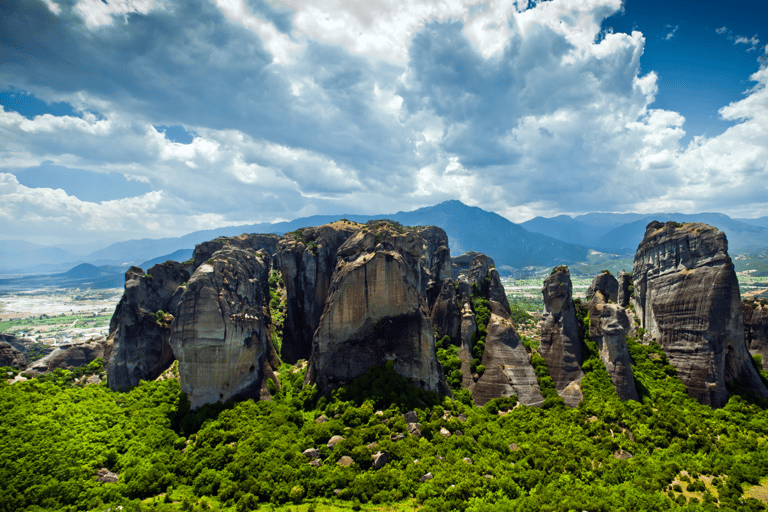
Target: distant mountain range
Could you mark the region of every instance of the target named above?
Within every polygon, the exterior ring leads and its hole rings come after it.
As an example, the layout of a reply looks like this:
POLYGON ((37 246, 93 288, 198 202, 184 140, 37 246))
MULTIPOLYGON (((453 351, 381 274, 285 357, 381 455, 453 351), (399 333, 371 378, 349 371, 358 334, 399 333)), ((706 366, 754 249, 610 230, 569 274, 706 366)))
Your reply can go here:
MULTIPOLYGON (((626 214, 590 213, 573 218, 563 215, 550 218, 537 217, 521 224, 515 224, 501 216, 454 200, 408 212, 374 215, 321 215, 302 218, 287 222, 253 224, 198 231, 176 238, 132 240, 113 244, 86 254, 74 247, 49 247, 16 240, 0 241, 0 274, 24 274, 28 282, 34 273, 50 281, 65 283, 122 284, 122 275, 129 266, 136 265, 146 269, 155 264, 168 260, 183 261, 190 258, 196 244, 221 236, 234 236, 244 233, 271 233, 282 234, 299 228, 324 224, 343 218, 359 222, 387 218, 405 225, 436 225, 445 229, 449 237, 451 253, 456 255, 473 250, 489 254, 501 269, 550 266, 586 261, 589 249, 623 255, 633 255, 642 238, 647 224, 652 220, 667 221, 704 222, 727 232, 730 253, 758 252, 768 250, 768 216, 757 219, 733 219, 720 213, 705 213, 692 215, 663 213, 648 215, 630 213, 626 214)), ((16 281, 3 278, 0 282, 1 288, 16 281)))

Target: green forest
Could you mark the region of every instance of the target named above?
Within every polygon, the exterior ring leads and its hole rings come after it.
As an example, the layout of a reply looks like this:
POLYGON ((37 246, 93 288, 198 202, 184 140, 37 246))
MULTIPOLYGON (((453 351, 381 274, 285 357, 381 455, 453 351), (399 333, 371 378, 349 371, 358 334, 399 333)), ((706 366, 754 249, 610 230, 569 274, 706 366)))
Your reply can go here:
MULTIPOLYGON (((74 371, 61 370, 14 385, 0 380, 0 511, 84 510, 165 511, 333 510, 512 511, 764 510, 763 503, 752 497, 768 471, 768 406, 767 402, 736 390, 725 408, 714 410, 691 399, 660 347, 627 339, 640 401, 621 402, 591 340, 584 340, 584 399, 578 408, 567 408, 555 391, 545 361, 527 343, 545 400, 542 407, 523 407, 513 397, 493 400, 481 408, 473 405, 469 393, 456 390, 455 399, 443 398, 411 386, 390 367, 376 367, 326 398, 303 386, 306 363, 282 364, 271 401, 246 401, 208 406, 192 411, 175 378, 142 383, 130 392, 114 392, 106 388, 101 360, 74 371), (414 410, 420 424, 419 432, 409 431, 403 414, 414 410), (95 476, 103 468, 119 475, 117 483, 99 482, 95 476), (372 456, 386 451, 388 462, 375 470, 372 456), (313 464, 301 453, 315 447, 318 459, 313 464), (88 375, 101 375, 102 384, 85 384, 88 375), (327 443, 334 435, 344 438, 330 448, 327 443), (346 455, 347 466, 337 464, 346 455)), ((440 340, 439 354, 449 368, 455 353, 440 340)), ((578 304, 580 321, 587 323, 584 305, 578 304)), ((18 371, 3 367, 10 377, 18 371)))

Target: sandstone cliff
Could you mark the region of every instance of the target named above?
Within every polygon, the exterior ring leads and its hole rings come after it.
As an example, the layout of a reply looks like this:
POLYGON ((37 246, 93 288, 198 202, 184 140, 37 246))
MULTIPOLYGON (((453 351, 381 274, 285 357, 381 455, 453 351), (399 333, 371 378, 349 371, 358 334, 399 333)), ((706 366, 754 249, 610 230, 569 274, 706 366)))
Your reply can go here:
POLYGON ((710 226, 699 223, 682 224, 671 222, 665 224, 655 221, 647 225, 644 238, 640 244, 635 258, 633 275, 635 292, 641 324, 664 349, 682 381, 686 384, 689 394, 701 403, 716 407, 722 407, 728 399, 727 382, 739 381, 744 386, 764 396, 768 396, 768 392, 754 369, 744 338, 744 323, 737 280, 733 265, 727 251, 728 246, 725 234, 710 226))
POLYGON ((435 299, 430 311, 429 319, 431 323, 436 330, 438 337, 449 336, 453 344, 460 345, 461 334, 462 314, 461 306, 458 301, 455 288, 450 278, 446 278, 443 282, 439 293, 435 299))
POLYGON ((28 363, 28 361, 26 349, 22 343, 18 342, 14 335, 0 333, 0 367, 7 366, 22 369, 26 367, 28 363))
POLYGON ((495 266, 494 260, 488 256, 482 253, 474 251, 471 251, 451 258, 451 276, 454 281, 456 281, 460 275, 468 275, 474 260, 479 256, 481 256, 486 259, 486 268, 490 268, 491 266, 495 266))
POLYGON ((269 336, 271 324, 268 306, 269 296, 268 274, 272 257, 262 252, 227 247, 214 253, 208 261, 197 268, 182 295, 171 330, 170 343, 179 362, 181 389, 188 394, 192 407, 242 396, 266 396, 264 385, 268 378, 276 380, 269 363, 274 357, 274 350, 269 336))
POLYGON ((745 331, 745 341, 750 354, 754 355, 759 354, 762 358, 762 363, 764 368, 768 368, 768 302, 764 299, 751 299, 743 301, 742 307, 745 331))
POLYGON ((211 259, 214 253, 222 249, 228 248, 256 251, 263 250, 269 255, 275 254, 278 244, 281 239, 278 235, 272 234, 242 234, 242 235, 231 237, 220 237, 213 240, 201 243, 196 246, 192 256, 193 264, 190 273, 192 273, 197 267, 211 259))
POLYGON ((432 264, 423 254, 428 251, 428 242, 419 234, 425 231, 419 228, 407 230, 387 222, 378 222, 356 232, 339 248, 337 268, 332 281, 325 308, 312 342, 312 351, 306 381, 314 383, 324 392, 363 373, 373 366, 393 361, 395 370, 420 387, 443 394, 450 394, 442 370, 436 358, 434 332, 427 316, 427 304, 424 296, 427 286, 424 276, 433 272, 423 270, 421 265, 432 264))
POLYGON ((174 355, 169 344, 170 326, 182 292, 178 289, 189 279, 189 274, 180 263, 170 261, 151 267, 146 274, 139 267, 131 267, 125 274, 125 292, 115 311, 110 323, 110 338, 113 347, 111 357, 105 361, 108 386, 114 390, 126 390, 134 387, 142 380, 154 380, 173 363, 174 355))
POLYGON ((632 278, 628 273, 623 270, 618 273, 617 280, 618 288, 617 301, 618 305, 625 308, 629 305, 631 297, 632 278))
POLYGON ((581 367, 583 363, 577 318, 572 296, 572 285, 568 266, 559 266, 544 280, 542 291, 545 310, 540 324, 541 340, 538 352, 545 361, 558 393, 570 407, 577 407, 583 398, 580 385, 583 374, 581 367))
POLYGON ((285 361, 293 363, 300 359, 309 359, 311 351, 311 341, 324 309, 336 264, 336 254, 339 247, 354 233, 361 229, 361 225, 347 221, 340 221, 317 227, 304 228, 288 234, 276 245, 275 264, 281 273, 286 286, 287 300, 287 310, 284 327, 281 355, 285 361))
POLYGON ((616 278, 608 271, 604 271, 597 275, 586 291, 586 298, 589 302, 597 291, 603 291, 606 299, 613 302, 617 302, 619 290, 619 284, 616 278))

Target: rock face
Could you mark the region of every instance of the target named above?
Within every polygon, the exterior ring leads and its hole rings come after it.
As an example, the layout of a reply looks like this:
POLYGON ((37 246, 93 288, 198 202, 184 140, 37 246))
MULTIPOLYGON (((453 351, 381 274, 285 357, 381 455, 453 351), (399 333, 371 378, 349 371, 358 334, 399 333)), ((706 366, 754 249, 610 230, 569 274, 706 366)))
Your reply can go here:
POLYGON ((477 330, 477 325, 476 316, 471 307, 471 285, 468 279, 464 274, 458 277, 458 285, 459 299, 461 306, 461 317, 459 351, 459 358, 461 362, 462 380, 462 387, 472 391, 475 384, 475 380, 471 371, 471 363, 473 359, 472 350, 472 336, 477 330))
POLYGON ((635 384, 626 342, 626 337, 630 327, 630 321, 624 309, 616 304, 608 304, 610 298, 609 293, 598 288, 589 303, 590 338, 597 343, 601 358, 621 400, 640 400, 635 384))
POLYGON ((461 274, 468 275, 472 266, 473 262, 478 256, 482 256, 485 260, 487 265, 486 270, 492 266, 495 266, 493 259, 486 255, 475 251, 471 251, 452 258, 451 259, 451 277, 455 282, 461 274))
POLYGON ((254 253, 249 250, 226 248, 213 254, 209 261, 200 265, 190 279, 179 304, 175 320, 172 325, 170 343, 178 360, 182 391, 187 392, 193 409, 205 404, 242 396, 265 396, 265 382, 270 378, 276 381, 269 363, 274 357, 274 350, 270 338, 271 320, 268 307, 269 295, 268 277, 271 258, 263 252, 254 253))
POLYGON ((69 368, 75 368, 86 365, 98 358, 103 358, 103 360, 108 360, 111 354, 111 347, 102 336, 101 339, 95 342, 63 344, 45 357, 35 362, 26 368, 24 372, 35 376, 43 374, 54 370, 58 368, 68 369, 69 368))
POLYGON ((443 281, 439 294, 435 299, 430 312, 429 318, 432 325, 436 328, 438 337, 449 336, 453 343, 459 345, 461 337, 461 325, 462 321, 461 310, 453 283, 448 277, 443 281))
POLYGON ((728 398, 726 383, 738 380, 743 386, 767 397, 768 392, 754 369, 744 336, 744 322, 737 280, 733 265, 727 251, 727 240, 725 234, 710 226, 699 223, 680 224, 672 222, 664 224, 654 221, 647 226, 645 235, 637 250, 633 271, 635 293, 641 324, 663 348, 688 390, 689 394, 701 403, 716 407, 724 406, 728 398))
POLYGON ((372 367, 392 360, 396 371, 420 387, 443 394, 450 395, 442 370, 436 358, 434 332, 427 316, 426 300, 420 290, 426 291, 428 283, 424 283, 422 266, 426 243, 418 229, 401 232, 398 226, 384 222, 357 232, 339 248, 337 268, 332 281, 327 302, 312 343, 312 351, 306 381, 316 383, 323 393, 363 373, 372 367))
POLYGON ((117 307, 110 323, 110 338, 113 342, 112 356, 105 362, 108 386, 114 390, 125 390, 133 388, 142 380, 153 380, 169 367, 175 359, 169 343, 171 322, 175 319, 171 313, 175 311, 181 296, 180 286, 189 279, 189 275, 180 263, 168 262, 151 267, 146 275, 139 267, 131 267, 125 274, 125 292, 117 307))
POLYGON ((227 248, 240 249, 255 252, 263 249, 269 256, 275 254, 279 242, 281 238, 277 235, 271 234, 244 234, 233 237, 221 237, 197 245, 193 253, 193 270, 209 260, 215 252, 227 248))
POLYGON ((311 351, 311 341, 324 309, 336 264, 336 254, 339 247, 354 233, 360 229, 360 224, 340 221, 335 223, 318 227, 306 228, 287 234, 276 246, 275 264, 281 273, 286 286, 287 300, 287 311, 283 330, 282 357, 288 362, 292 363, 300 359, 308 359, 311 351))
POLYGON ((630 285, 632 285, 632 280, 630 275, 623 270, 618 273, 617 280, 618 288, 617 301, 618 305, 625 308, 629 305, 631 296, 630 285))
POLYGON ((545 310, 541 322, 541 339, 539 353, 546 362, 558 393, 570 407, 577 407, 583 398, 580 385, 583 374, 581 368, 582 362, 581 343, 575 309, 572 297, 572 284, 568 267, 562 266, 554 269, 544 281, 542 291, 545 310))
MULTIPOLYGON (((490 279, 489 293, 491 314, 481 364, 485 367, 485 371, 471 390, 475 404, 481 406, 494 398, 510 396, 516 393, 519 401, 525 405, 540 405, 544 400, 541 394, 536 375, 530 363, 530 359, 515 330, 506 296, 497 270, 493 268, 488 271, 490 279)), ((479 278, 484 280, 485 276, 479 278)))
POLYGON ((597 276, 596 276, 591 284, 588 288, 586 294, 586 299, 590 301, 597 291, 602 291, 609 300, 615 302, 618 300, 619 286, 618 280, 608 271, 604 271, 597 276))
POLYGON ((768 301, 756 299, 742 301, 742 308, 745 332, 745 339, 748 350, 753 355, 760 354, 762 358, 762 363, 764 368, 768 367, 768 301))
POLYGON ((18 369, 22 369, 26 367, 28 363, 26 349, 22 343, 17 342, 16 337, 12 335, 0 333, 0 367, 5 366, 13 367, 18 369))

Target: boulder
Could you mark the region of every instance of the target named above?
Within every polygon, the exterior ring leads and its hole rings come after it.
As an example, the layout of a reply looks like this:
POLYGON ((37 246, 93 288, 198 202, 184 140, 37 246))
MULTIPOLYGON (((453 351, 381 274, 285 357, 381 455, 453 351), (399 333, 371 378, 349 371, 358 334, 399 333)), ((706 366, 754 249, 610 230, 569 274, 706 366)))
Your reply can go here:
POLYGON ((331 449, 333 449, 339 442, 343 441, 343 437, 339 435, 335 435, 331 437, 327 443, 327 447, 331 449))
POLYGON ((287 302, 287 310, 283 329, 282 356, 285 361, 293 363, 300 359, 309 359, 311 351, 311 340, 324 310, 337 260, 336 251, 352 234, 360 229, 360 225, 346 221, 340 221, 317 227, 304 228, 285 235, 277 244, 275 258, 275 266, 280 271, 286 286, 287 302))
POLYGON ((154 380, 171 366, 175 358, 169 342, 171 331, 170 326, 178 303, 179 291, 189 278, 189 274, 180 263, 169 261, 151 267, 146 274, 138 267, 132 267, 125 273, 125 292, 117 306, 110 323, 110 338, 113 348, 111 358, 105 361, 108 386, 114 390, 127 390, 133 388, 142 380, 154 380))
POLYGON ((28 363, 27 353, 26 348, 23 343, 20 343, 14 335, 0 333, 0 367, 5 366, 21 369, 25 368, 28 363))
POLYGON ((371 367, 391 362, 395 371, 409 379, 414 385, 445 395, 450 395, 442 370, 436 358, 434 332, 427 316, 425 297, 418 291, 423 287, 421 264, 425 242, 419 235, 420 230, 406 230, 385 222, 354 233, 338 250, 339 258, 325 308, 314 336, 306 383, 316 383, 323 394, 361 374, 371 367))
POLYGON ((52 371, 58 368, 66 369, 84 366, 99 358, 107 360, 111 354, 112 347, 103 336, 99 339, 94 341, 75 343, 63 344, 59 346, 52 352, 43 358, 34 362, 23 371, 35 377, 52 371))
POLYGON ((630 275, 622 269, 617 276, 618 289, 617 300, 618 305, 625 308, 629 305, 631 296, 631 292, 630 287, 632 284, 632 279, 630 275))
POLYGON ((372 468, 375 469, 379 469, 383 467, 387 463, 389 459, 389 451, 379 451, 373 455, 372 468))
POLYGON ((544 280, 542 292, 545 311, 540 324, 541 340, 538 352, 546 362, 558 394, 572 407, 577 407, 583 397, 580 386, 583 375, 581 368, 582 362, 581 343, 575 307, 572 296, 572 285, 568 266, 559 266, 544 280))
POLYGON ((278 384, 269 362, 275 360, 270 334, 272 327, 269 312, 269 288, 268 279, 271 257, 263 252, 239 249, 222 249, 212 255, 211 260, 199 266, 189 281, 178 306, 176 318, 172 325, 170 343, 179 362, 181 390, 189 396, 192 408, 236 397, 252 397, 265 399, 269 397, 268 381, 278 384))
POLYGON ((596 276, 586 292, 586 298, 588 302, 598 290, 603 291, 605 295, 609 297, 609 301, 618 302, 619 285, 618 281, 607 269, 596 276))
POLYGON ((691 396, 703 404, 721 408, 730 397, 725 383, 737 381, 743 387, 768 398, 768 392, 753 366, 745 340, 744 320, 736 274, 728 250, 727 238, 723 232, 702 223, 653 222, 648 225, 635 257, 633 276, 637 310, 642 327, 661 345, 691 396))
POLYGON ((759 354, 762 358, 762 363, 764 368, 768 368, 768 302, 764 299, 751 299, 742 301, 742 310, 743 314, 746 344, 750 354, 755 355, 759 354))

